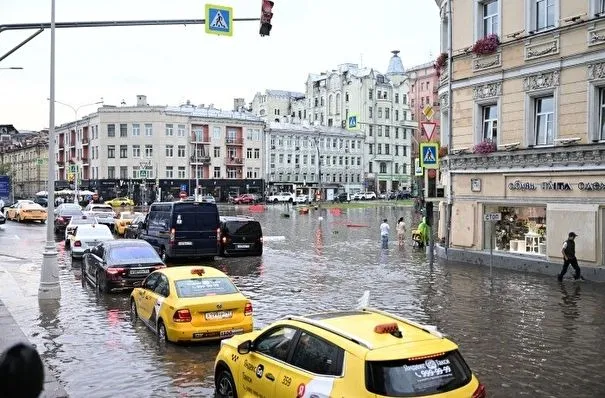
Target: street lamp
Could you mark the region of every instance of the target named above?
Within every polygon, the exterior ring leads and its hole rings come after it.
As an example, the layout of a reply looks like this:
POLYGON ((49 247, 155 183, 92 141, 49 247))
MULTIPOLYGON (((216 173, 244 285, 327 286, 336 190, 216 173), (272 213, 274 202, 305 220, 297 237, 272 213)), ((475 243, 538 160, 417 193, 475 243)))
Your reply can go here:
MULTIPOLYGON (((73 106, 55 99, 54 102, 65 106, 73 110, 75 119, 75 125, 74 129, 76 134, 78 133, 78 111, 82 108, 88 106, 96 105, 105 103, 101 97, 101 101, 99 101, 92 103, 80 105, 76 107, 73 106)), ((74 203, 78 203, 78 181, 79 171, 77 163, 75 166, 76 167, 75 171, 74 180, 74 203)), ((50 101, 50 97, 46 99, 50 101)))
POLYGON ((321 164, 320 147, 321 135, 321 131, 317 129, 317 137, 314 137, 314 140, 317 153, 318 169, 318 188, 319 192, 318 209, 321 209, 322 189, 322 183, 321 164))
POLYGON ((54 223, 49 218, 54 212, 54 197, 55 163, 54 159, 55 153, 55 49, 55 0, 51 0, 50 53, 50 87, 49 120, 49 148, 48 181, 48 196, 47 219, 46 223, 47 231, 46 243, 44 248, 40 283, 38 293, 39 300, 59 300, 61 297, 61 289, 59 279, 59 271, 57 263, 57 254, 56 245, 54 241, 54 223))

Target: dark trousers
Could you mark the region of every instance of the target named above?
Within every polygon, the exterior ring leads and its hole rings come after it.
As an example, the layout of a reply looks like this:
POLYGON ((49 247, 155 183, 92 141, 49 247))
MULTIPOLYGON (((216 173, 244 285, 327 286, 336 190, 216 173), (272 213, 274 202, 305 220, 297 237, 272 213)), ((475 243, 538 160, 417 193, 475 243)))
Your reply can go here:
POLYGON ((573 258, 569 258, 565 260, 564 261, 563 267, 560 274, 559 273, 558 279, 561 281, 567 272, 568 271, 568 267, 571 265, 575 271, 574 279, 580 279, 581 275, 580 267, 579 266, 576 258, 575 257, 573 258))

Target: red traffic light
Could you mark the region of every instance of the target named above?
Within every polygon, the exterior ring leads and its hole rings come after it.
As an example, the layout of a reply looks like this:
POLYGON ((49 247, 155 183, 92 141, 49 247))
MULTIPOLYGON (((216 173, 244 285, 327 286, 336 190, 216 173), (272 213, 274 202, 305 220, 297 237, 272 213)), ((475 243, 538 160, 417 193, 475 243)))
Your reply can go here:
POLYGON ((261 13, 260 21, 261 23, 260 32, 261 37, 264 36, 269 36, 272 27, 271 20, 273 16, 272 9, 274 5, 274 2, 270 0, 262 0, 261 13))

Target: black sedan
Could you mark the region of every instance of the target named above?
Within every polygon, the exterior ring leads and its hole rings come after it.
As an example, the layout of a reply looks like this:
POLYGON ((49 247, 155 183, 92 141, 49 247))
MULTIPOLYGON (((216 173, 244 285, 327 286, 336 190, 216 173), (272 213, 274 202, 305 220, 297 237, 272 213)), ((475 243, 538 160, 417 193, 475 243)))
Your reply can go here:
POLYGON ((121 239, 103 242, 89 250, 85 250, 82 262, 82 275, 97 287, 101 292, 109 292, 115 289, 129 289, 139 286, 148 275, 155 270, 166 267, 157 253, 150 244, 141 240, 121 239))
POLYGON ((84 214, 79 208, 75 207, 63 207, 58 210, 55 214, 54 223, 54 229, 56 233, 64 232, 72 217, 82 217, 84 214))
POLYGON ((142 214, 137 216, 132 220, 130 224, 126 226, 125 230, 124 237, 125 238, 139 239, 142 231, 142 227, 145 220, 146 215, 142 214))

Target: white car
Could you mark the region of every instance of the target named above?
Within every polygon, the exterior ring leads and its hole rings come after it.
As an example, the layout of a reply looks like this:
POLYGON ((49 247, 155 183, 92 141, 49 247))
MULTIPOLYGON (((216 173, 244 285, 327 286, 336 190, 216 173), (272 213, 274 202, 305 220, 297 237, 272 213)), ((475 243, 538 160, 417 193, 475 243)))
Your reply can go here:
POLYGON ((286 192, 281 192, 279 193, 270 195, 267 199, 268 204, 269 203, 288 202, 292 203, 295 201, 296 197, 294 194, 286 192))
POLYGON ((71 251, 71 258, 80 258, 83 256, 85 249, 91 249, 103 241, 114 240, 114 237, 110 229, 107 225, 99 224, 94 224, 90 225, 79 225, 75 231, 75 235, 70 235, 71 245, 70 243, 71 251))
POLYGON ((358 192, 360 193, 356 193, 353 197, 353 200, 367 200, 376 199, 376 197, 377 197, 375 192, 358 192))
POLYGON ((69 248, 71 241, 70 236, 73 236, 75 233, 75 231, 79 225, 86 225, 99 224, 95 217, 89 216, 83 215, 85 216, 78 216, 72 217, 68 225, 66 226, 64 240, 65 238, 65 248, 69 248))
POLYGON ((294 201, 296 203, 305 203, 305 204, 310 202, 309 197, 306 195, 302 194, 297 196, 296 197, 294 201))
POLYGON ((85 214, 96 217, 98 222, 101 224, 105 224, 111 228, 114 228, 116 214, 113 209, 110 205, 102 204, 88 204, 84 210, 85 214))

